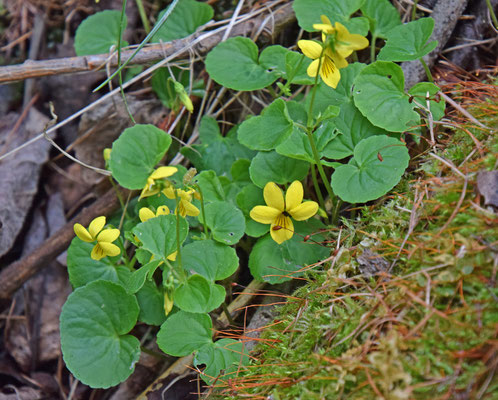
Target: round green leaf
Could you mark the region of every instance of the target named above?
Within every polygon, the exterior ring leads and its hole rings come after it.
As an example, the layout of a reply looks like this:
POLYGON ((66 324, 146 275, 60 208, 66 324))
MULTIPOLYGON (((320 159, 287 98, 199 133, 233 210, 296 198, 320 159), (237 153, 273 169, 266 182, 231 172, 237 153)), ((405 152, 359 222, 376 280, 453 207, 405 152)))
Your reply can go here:
POLYGON ((241 91, 248 91, 261 89, 273 83, 278 77, 278 73, 273 71, 269 71, 258 62, 258 47, 250 38, 236 37, 220 43, 207 55, 205 63, 207 71, 213 80, 222 85, 228 88, 241 91))
POLYGON ((244 353, 244 345, 241 341, 225 338, 212 343, 204 345, 196 354, 194 360, 194 365, 197 367, 204 364, 206 367, 202 373, 201 377, 206 383, 211 384, 215 381, 222 370, 226 371, 223 375, 222 380, 224 381, 233 375, 237 370, 240 365, 247 365, 249 359, 248 355, 244 353))
MULTIPOLYGON (((427 95, 430 98, 429 103, 429 109, 432 114, 433 119, 437 121, 444 117, 445 111, 445 101, 442 97, 437 101, 433 99, 440 90, 441 89, 432 83, 428 82, 422 82, 415 85, 409 90, 409 94, 414 97, 413 102, 422 109, 424 108, 427 109, 427 95)), ((423 112, 427 113, 425 110, 423 112)))
POLYGON ((90 255, 95 243, 87 243, 75 237, 72 241, 68 249, 67 265, 70 282, 75 289, 93 281, 100 280, 105 280, 123 284, 124 287, 132 274, 129 269, 121 265, 115 266, 109 257, 102 258, 101 260, 93 260, 90 255))
POLYGON ((245 220, 241 211, 233 205, 226 202, 214 202, 209 204, 205 208, 207 225, 211 231, 214 239, 217 241, 227 245, 234 245, 241 239, 244 234, 245 228, 245 220))
POLYGON ((186 270, 195 272, 212 281, 221 280, 229 277, 235 272, 239 265, 239 261, 235 249, 211 240, 204 240, 202 241, 195 241, 182 248, 182 260, 183 266, 186 270))
POLYGON ((255 237, 259 237, 268 232, 270 226, 256 222, 250 216, 250 212, 252 208, 258 205, 264 205, 265 203, 263 195, 263 190, 251 183, 243 187, 243 188, 238 194, 236 198, 237 205, 243 212, 246 222, 246 226, 245 233, 250 236, 255 237))
POLYGON ((194 177, 194 183, 198 184, 201 189, 204 201, 221 201, 225 200, 225 192, 221 183, 215 171, 209 170, 207 171, 203 171, 199 174, 194 177))
POLYGON ((160 349, 167 354, 178 357, 185 356, 199 349, 206 344, 212 343, 212 322, 210 317, 206 314, 189 313, 184 311, 180 311, 168 317, 161 327, 157 335, 157 343, 160 349))
POLYGON ((140 321, 149 325, 160 326, 165 321, 166 317, 164 307, 164 295, 157 287, 155 283, 147 281, 136 294, 136 296, 140 310, 138 318, 140 321))
POLYGON ((245 121, 239 126, 238 133, 238 138, 241 143, 251 149, 256 150, 272 150, 290 136, 294 125, 288 114, 285 102, 281 99, 277 99, 267 107, 263 111, 260 116, 252 117, 245 121))
POLYGON ((297 180, 302 180, 307 176, 309 168, 309 163, 299 160, 283 156, 274 151, 268 152, 260 152, 253 158, 249 169, 251 178, 255 185, 261 188, 263 188, 267 182, 271 181, 280 184, 285 184, 297 180))
POLYGON ((336 168, 332 176, 331 182, 334 192, 344 201, 351 203, 361 203, 376 199, 385 194, 397 184, 408 165, 409 155, 405 144, 396 139, 386 136, 374 136, 361 141, 354 149, 354 156, 348 164, 336 168))
POLYGON ((183 311, 195 313, 207 313, 219 307, 225 299, 226 293, 225 289, 222 286, 208 280, 203 275, 196 274, 189 277, 187 281, 176 288, 173 296, 175 305, 179 307, 183 311))
POLYGON ((139 309, 135 296, 128 294, 122 286, 108 281, 96 281, 78 289, 70 295, 62 309, 60 320, 61 346, 65 364, 75 377, 85 384, 95 388, 107 388, 115 385, 127 379, 132 373, 140 355, 140 341, 133 336, 126 334, 136 325, 139 309))
MULTIPOLYGON (((142 248, 152 253, 156 259, 165 259, 175 251, 177 250, 176 235, 176 215, 171 214, 169 215, 162 215, 148 220, 137 225, 132 231, 142 243, 142 248)), ((186 220, 180 217, 180 235, 180 246, 186 238, 188 231, 188 224, 186 220)))
POLYGON ((388 32, 395 27, 401 24, 401 20, 400 15, 396 8, 393 6, 389 0, 367 0, 361 8, 362 13, 369 19, 370 25, 370 30, 373 36, 380 38, 386 38, 387 32, 388 32))
POLYGON ((399 62, 416 60, 421 58, 432 51, 437 45, 437 41, 427 42, 431 35, 434 27, 434 20, 431 18, 420 18, 420 19, 401 25, 395 27, 386 34, 387 40, 386 44, 381 50, 378 55, 378 60, 391 61, 399 62))
POLYGON ((409 102, 409 96, 404 93, 404 76, 401 67, 391 62, 378 61, 366 67, 360 72, 355 81, 354 96, 354 100, 355 104, 362 113, 372 124, 392 132, 401 132, 406 131, 413 126, 418 125, 419 120, 419 116, 414 110, 415 105, 409 102))
MULTIPOLYGON (((205 24, 213 18, 214 12, 212 7, 208 4, 192 0, 181 0, 175 7, 163 25, 159 29, 156 34, 152 37, 151 42, 157 42, 161 41, 166 42, 186 37, 194 33, 197 29, 199 27, 205 24)), ((160 21, 167 9, 160 11, 156 21, 160 21)))
POLYGON ((109 165, 113 176, 118 182, 122 186, 128 189, 142 189, 145 185, 149 176, 153 171, 157 163, 161 160, 171 144, 172 139, 167 133, 158 128, 153 125, 147 125, 137 124, 132 127, 125 129, 118 139, 113 143, 109 165))
MULTIPOLYGON (((114 10, 105 10, 94 14, 88 17, 81 23, 76 31, 74 45, 76 54, 79 56, 108 53, 111 47, 118 45, 119 28, 121 17, 121 12, 114 10)), ((129 44, 125 41, 121 41, 121 46, 123 47, 129 44)), ((125 16, 122 34, 126 27, 126 17, 125 16)))

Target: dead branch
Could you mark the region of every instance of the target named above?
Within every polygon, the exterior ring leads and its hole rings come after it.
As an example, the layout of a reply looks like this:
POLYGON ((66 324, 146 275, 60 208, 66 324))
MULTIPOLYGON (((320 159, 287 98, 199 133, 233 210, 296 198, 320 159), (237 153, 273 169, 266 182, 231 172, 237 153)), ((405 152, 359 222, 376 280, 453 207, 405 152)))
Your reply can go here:
MULTIPOLYGON (((9 299, 22 284, 44 267, 48 265, 51 261, 66 249, 75 235, 73 227, 76 222, 86 226, 95 218, 102 215, 108 215, 119 207, 119 202, 114 189, 111 189, 97 201, 77 215, 77 216, 67 223, 58 231, 43 242, 41 246, 31 253, 19 260, 11 264, 0 272, 0 299, 9 299)), ((119 195, 126 195, 124 189, 119 195)))
MULTIPOLYGON (((111 55, 104 54, 36 61, 28 60, 22 64, 0 67, 0 83, 2 83, 52 75, 98 71, 109 63, 113 67, 117 67, 117 52, 111 55)), ((201 54, 206 53, 222 41, 227 25, 212 31, 194 34, 184 39, 177 40, 163 44, 155 44, 144 47, 133 59, 129 65, 150 64, 179 52, 178 58, 188 57, 189 44, 196 39, 202 39, 195 45, 193 50, 201 54)), ((249 19, 242 17, 235 24, 229 33, 229 37, 242 36, 247 36, 266 24, 268 28, 266 32, 266 41, 269 41, 287 25, 296 19, 290 3, 281 6, 274 11, 267 12, 267 9, 261 9, 251 14, 256 16, 249 19), (269 14, 271 14, 271 24, 267 24, 269 14)), ((126 62, 135 50, 124 50, 122 54, 122 63, 126 62)))

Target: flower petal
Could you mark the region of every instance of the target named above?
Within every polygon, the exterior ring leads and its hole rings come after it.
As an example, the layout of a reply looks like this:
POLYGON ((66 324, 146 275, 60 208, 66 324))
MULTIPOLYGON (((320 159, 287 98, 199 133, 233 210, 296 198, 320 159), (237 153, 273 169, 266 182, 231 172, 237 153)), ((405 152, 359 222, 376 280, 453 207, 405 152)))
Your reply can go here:
POLYGON ((316 202, 312 201, 307 201, 303 203, 302 203, 296 207, 288 211, 289 213, 295 220, 300 221, 305 220, 315 215, 318 210, 318 205, 316 202))
POLYGON ((195 206, 193 204, 186 200, 180 200, 179 205, 180 214, 182 217, 189 216, 197 216, 200 214, 200 210, 195 206))
POLYGON ((341 76, 339 70, 333 62, 329 57, 324 57, 320 71, 320 75, 325 84, 335 89, 336 88, 341 76))
POLYGON ((161 192, 169 199, 174 199, 176 198, 175 194, 175 190, 173 186, 168 186, 161 192))
POLYGON ((159 193, 159 189, 157 185, 147 185, 142 191, 140 195, 139 200, 143 198, 152 196, 158 193, 159 193))
POLYGON ((155 180, 171 176, 177 172, 179 170, 175 167, 167 166, 162 166, 153 171, 153 173, 149 177, 155 180))
POLYGON ((81 224, 77 223, 76 223, 73 228, 75 233, 78 238, 85 242, 92 242, 95 240, 90 234, 87 229, 82 226, 81 224))
POLYGON ((343 51, 350 50, 350 53, 346 55, 342 54, 345 57, 350 54, 354 50, 360 50, 365 48, 369 45, 369 41, 361 35, 357 34, 350 34, 346 27, 340 23, 336 21, 335 26, 337 31, 337 35, 336 50, 340 53, 343 51))
POLYGON ((270 234, 273 240, 279 244, 283 243, 283 242, 292 238, 294 231, 292 220, 288 217, 281 214, 281 216, 276 220, 274 224, 272 224, 270 230, 270 234))
POLYGON ((91 222, 89 226, 88 231, 94 240, 99 232, 102 230, 105 225, 106 221, 106 217, 105 216, 101 216, 96 218, 91 222))
POLYGON ((150 209, 146 207, 142 207, 139 211, 139 217, 141 222, 144 222, 150 219, 155 217, 155 215, 150 209))
POLYGON ((107 242, 110 243, 114 241, 118 238, 120 234, 120 230, 118 229, 105 229, 98 235, 97 239, 99 243, 103 242, 107 242))
POLYGON ((171 261, 175 261, 177 256, 177 253, 179 252, 175 251, 174 252, 167 256, 167 259, 171 261))
POLYGON ((300 181, 294 181, 287 190, 285 198, 285 209, 288 211, 297 207, 302 202, 303 198, 303 187, 300 181))
POLYGON ((308 65, 307 72, 308 76, 312 77, 316 77, 316 76, 318 72, 319 63, 319 59, 315 59, 317 60, 312 61, 309 66, 308 65))
POLYGON ((313 24, 313 29, 321 31, 327 34, 331 34, 334 32, 334 28, 330 25, 324 24, 313 24))
POLYGON ((99 243, 97 243, 93 248, 91 254, 91 258, 95 260, 99 260, 106 256, 103 249, 99 243))
POLYGON ((170 211, 168 207, 163 205, 163 206, 158 207, 156 214, 156 216, 165 215, 169 215, 170 213, 170 211))
POLYGON ((106 256, 115 256, 119 255, 121 251, 119 247, 116 245, 111 243, 105 242, 104 242, 99 243, 99 244, 103 251, 106 256))
POLYGON ((269 224, 273 223, 278 216, 283 212, 272 207, 264 206, 255 206, 250 212, 250 217, 255 221, 264 224, 269 224))
POLYGON ((322 53, 322 46, 318 43, 314 41, 310 40, 299 40, 297 44, 305 56, 312 59, 319 59, 322 53))
POLYGON ((330 49, 327 49, 325 55, 330 58, 336 66, 338 69, 344 68, 348 66, 348 63, 344 56, 336 52, 334 52, 330 49))
POLYGON ((269 182, 264 186, 263 194, 265 201, 268 206, 281 211, 282 212, 285 210, 284 197, 280 188, 273 182, 269 182))

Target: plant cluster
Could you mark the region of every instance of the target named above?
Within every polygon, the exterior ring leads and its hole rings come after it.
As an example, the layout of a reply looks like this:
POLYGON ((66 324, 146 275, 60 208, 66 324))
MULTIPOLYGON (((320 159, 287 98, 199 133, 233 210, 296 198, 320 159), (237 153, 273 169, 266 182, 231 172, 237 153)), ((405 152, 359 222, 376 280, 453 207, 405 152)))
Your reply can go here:
MULTIPOLYGON (((310 33, 310 39, 297 42, 303 54, 275 44, 260 50, 250 38, 234 37, 220 43, 205 57, 205 68, 212 80, 233 92, 266 91, 273 97, 258 116, 245 119, 223 136, 216 120, 210 115, 203 115, 199 130, 199 143, 180 150, 195 168, 188 170, 180 165, 161 165, 172 142, 171 135, 152 125, 137 124, 125 130, 105 154, 112 180, 128 190, 142 190, 107 226, 104 216, 96 219, 86 228, 78 224, 68 252, 69 278, 75 290, 68 299, 61 314, 61 341, 65 364, 78 379, 93 387, 109 387, 123 381, 132 373, 140 354, 140 341, 130 333, 138 322, 158 327, 157 344, 167 355, 182 356, 195 352, 194 366, 206 365, 201 375, 207 383, 231 377, 248 359, 242 342, 227 337, 213 342, 213 326, 209 313, 224 305, 226 290, 219 282, 233 275, 240 264, 235 247, 241 240, 249 245, 249 268, 254 278, 276 284, 302 274, 302 268, 328 257, 330 250, 319 242, 325 241, 328 224, 337 224, 342 203, 363 203, 382 197, 398 183, 409 163, 406 138, 420 138, 423 118, 440 119, 444 113, 444 102, 437 97, 439 87, 427 81, 405 91, 403 70, 396 62, 421 59, 437 45, 428 41, 435 23, 427 17, 403 24, 389 0, 296 0, 293 5, 300 27, 310 33), (370 63, 348 62, 347 57, 358 59, 356 52, 370 46, 370 63), (378 54, 376 43, 379 38, 387 40, 378 54), (311 176, 313 191, 305 184, 311 176)), ((189 35, 213 17, 213 10, 206 4, 191 0, 175 1, 158 16, 158 22, 148 35, 146 41, 168 41, 189 35)), ((76 33, 75 47, 78 55, 106 52, 110 46, 122 47, 121 33, 126 23, 123 12, 105 11, 85 19, 76 33)), ((165 105, 174 110, 184 108, 195 113, 190 95, 203 95, 202 81, 194 78, 193 72, 170 68, 157 71, 151 85, 165 105)))

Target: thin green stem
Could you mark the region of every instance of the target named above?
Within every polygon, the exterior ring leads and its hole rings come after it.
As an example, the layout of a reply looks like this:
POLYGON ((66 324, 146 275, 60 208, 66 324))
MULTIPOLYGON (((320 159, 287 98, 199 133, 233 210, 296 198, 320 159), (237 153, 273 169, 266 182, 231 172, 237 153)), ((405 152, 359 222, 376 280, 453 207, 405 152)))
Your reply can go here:
POLYGON ((498 20, 490 0, 486 0, 486 3, 492 20, 494 25, 494 28, 498 30, 498 20))
POLYGON ((223 302, 222 305, 223 310, 225 314, 230 325, 235 326, 235 323, 230 313, 226 304, 226 302, 223 302))
POLYGON ((325 211, 325 203, 321 192, 319 186, 316 173, 315 166, 314 164, 311 164, 311 169, 312 179, 316 194, 321 208, 325 211))
POLYGON ((376 35, 372 35, 370 51, 370 55, 371 63, 375 62, 376 56, 376 50, 375 43, 376 45, 377 36, 376 35))
POLYGON ((416 13, 418 2, 418 0, 414 0, 414 3, 412 7, 412 13, 411 17, 412 21, 416 20, 416 13))
POLYGON ((147 34, 150 32, 150 27, 149 23, 142 0, 136 0, 136 3, 139 13, 142 23, 147 34))
POLYGON ((143 352, 157 358, 161 360, 164 360, 168 358, 165 355, 158 352, 156 352, 145 347, 146 346, 141 346, 140 348, 142 352, 143 352))
POLYGON ((268 86, 267 88, 269 92, 273 99, 277 99, 275 98, 279 97, 275 91, 272 86, 268 86))
POLYGON ((420 58, 420 60, 426 73, 428 80, 432 83, 434 83, 434 80, 430 71, 430 70, 425 61, 423 58, 420 58))
POLYGON ((176 210, 176 233, 177 255, 176 259, 181 270, 183 271, 181 255, 180 242, 180 225, 179 200, 177 193, 175 189, 176 210))

